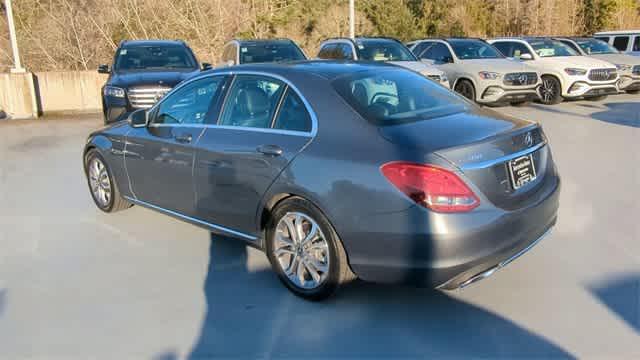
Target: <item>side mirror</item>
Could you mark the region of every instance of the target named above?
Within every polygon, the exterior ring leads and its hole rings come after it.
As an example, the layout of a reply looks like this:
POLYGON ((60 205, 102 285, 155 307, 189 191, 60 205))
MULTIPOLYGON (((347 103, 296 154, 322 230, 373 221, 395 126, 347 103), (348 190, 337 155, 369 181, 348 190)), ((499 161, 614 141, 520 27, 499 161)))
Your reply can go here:
POLYGON ((145 109, 140 109, 133 111, 128 117, 128 121, 131 126, 135 128, 145 127, 147 124, 147 113, 145 109))
POLYGON ((97 72, 103 74, 108 74, 110 73, 109 66, 105 64, 102 64, 98 66, 97 72))
POLYGON ((204 71, 212 69, 212 65, 209 63, 203 62, 201 65, 201 70, 204 71))
POLYGON ((529 53, 524 53, 526 54, 520 54, 519 59, 524 60, 533 60, 533 56, 529 53))

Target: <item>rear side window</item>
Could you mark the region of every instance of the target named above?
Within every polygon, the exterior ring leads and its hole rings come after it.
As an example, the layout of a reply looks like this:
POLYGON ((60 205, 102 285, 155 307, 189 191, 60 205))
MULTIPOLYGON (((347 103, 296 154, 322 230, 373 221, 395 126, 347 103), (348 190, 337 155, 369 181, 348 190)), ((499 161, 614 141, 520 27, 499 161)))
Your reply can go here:
POLYGON ((256 128, 269 128, 278 103, 285 87, 283 83, 275 79, 261 76, 245 75, 238 75, 235 79, 224 106, 224 110, 219 124, 227 126, 249 127, 256 128))
POLYGON ((289 88, 281 105, 273 127, 276 129, 286 130, 307 132, 311 131, 311 118, 303 102, 296 93, 289 88))
POLYGON ((629 42, 629 36, 618 36, 616 37, 615 37, 613 42, 613 46, 620 51, 627 51, 627 49, 629 42))
POLYGON ((343 76, 333 81, 332 84, 336 91, 341 96, 364 118, 379 125, 388 125, 425 120, 435 117, 456 113, 466 110, 469 103, 443 87, 414 72, 402 69, 381 69, 373 71, 360 72, 343 76))
POLYGON ((329 44, 322 46, 322 47, 319 52, 317 57, 321 59, 335 59, 336 57, 337 44, 329 44))
POLYGON ((632 51, 640 51, 640 36, 636 36, 634 41, 632 51))

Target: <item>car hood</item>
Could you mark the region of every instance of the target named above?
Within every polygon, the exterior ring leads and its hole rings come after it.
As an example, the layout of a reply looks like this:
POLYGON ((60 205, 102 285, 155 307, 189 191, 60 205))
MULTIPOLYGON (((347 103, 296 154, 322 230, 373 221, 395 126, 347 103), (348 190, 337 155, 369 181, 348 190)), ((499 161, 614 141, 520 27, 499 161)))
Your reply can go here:
POLYGON ((389 63, 409 69, 420 73, 424 75, 442 75, 444 72, 440 70, 436 67, 419 61, 390 61, 389 63))
POLYGON ((603 68, 615 68, 615 65, 607 61, 591 57, 583 56, 567 56, 563 57, 555 57, 541 58, 543 59, 552 60, 554 65, 558 65, 567 68, 582 68, 586 69, 603 68))
POLYGON ((640 65, 640 58, 638 57, 625 54, 592 54, 588 56, 615 64, 638 65, 640 65))
POLYGON ((162 86, 173 87, 182 81, 190 77, 199 72, 198 70, 187 70, 185 71, 151 71, 129 72, 117 72, 113 74, 109 82, 109 85, 127 88, 134 86, 147 85, 158 85, 162 86))
POLYGON ((459 63, 465 71, 476 73, 482 71, 487 71, 503 73, 522 72, 535 72, 536 70, 522 62, 503 58, 498 59, 478 59, 460 60, 459 63))
POLYGON ((448 148, 484 141, 499 135, 532 125, 532 122, 503 115, 492 110, 483 108, 470 104, 465 111, 430 119, 403 124, 380 127, 380 133, 384 138, 393 143, 405 145, 414 148, 418 148, 429 153, 448 148))

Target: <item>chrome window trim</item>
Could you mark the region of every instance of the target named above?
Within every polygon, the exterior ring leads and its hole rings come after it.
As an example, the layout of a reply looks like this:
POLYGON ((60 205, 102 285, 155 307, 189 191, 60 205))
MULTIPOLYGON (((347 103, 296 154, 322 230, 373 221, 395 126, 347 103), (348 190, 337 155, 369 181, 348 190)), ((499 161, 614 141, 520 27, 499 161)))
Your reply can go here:
POLYGON ((496 165, 506 162, 515 158, 527 155, 532 153, 542 148, 548 143, 544 140, 539 143, 533 146, 511 154, 505 155, 495 159, 479 162, 462 165, 461 168, 463 170, 474 170, 487 168, 496 165))
MULTIPOLYGON (((176 86, 151 108, 147 110, 149 114, 166 99, 175 91, 196 81, 209 77, 222 75, 224 76, 249 75, 269 77, 282 81, 288 88, 293 90, 303 102, 312 122, 312 128, 310 132, 306 132, 268 128, 258 128, 209 124, 149 124, 148 127, 162 127, 166 126, 179 127, 200 127, 211 128, 234 129, 249 131, 279 134, 309 137, 315 137, 318 130, 318 120, 315 112, 306 98, 302 95, 301 91, 286 78, 276 74, 259 71, 231 69, 212 73, 199 75, 176 86)), ((227 90, 220 114, 222 114, 226 102, 227 90)))
POLYGON ((127 200, 139 205, 167 214, 172 215, 181 219, 198 224, 205 227, 220 231, 237 236, 238 236, 251 241, 256 241, 258 238, 254 236, 250 235, 231 229, 225 227, 220 225, 209 223, 205 221, 195 218, 170 210, 133 198, 126 196, 122 196, 127 200))

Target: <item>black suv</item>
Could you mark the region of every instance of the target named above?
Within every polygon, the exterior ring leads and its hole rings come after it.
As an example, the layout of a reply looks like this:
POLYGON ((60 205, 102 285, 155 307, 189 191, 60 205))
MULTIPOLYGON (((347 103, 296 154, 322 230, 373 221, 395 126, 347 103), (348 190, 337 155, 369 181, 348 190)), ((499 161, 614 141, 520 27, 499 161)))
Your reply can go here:
POLYGON ((115 54, 112 69, 107 65, 100 65, 97 72, 110 74, 102 90, 102 102, 105 125, 124 119, 128 113, 134 110, 150 108, 163 96, 184 79, 188 78, 201 70, 211 69, 211 64, 203 63, 201 68, 191 50, 184 41, 162 40, 132 40, 121 42, 115 54))
POLYGON ((243 40, 235 39, 226 44, 223 49, 220 66, 231 66, 240 64, 257 63, 285 62, 289 61, 306 60, 306 56, 296 43, 290 39, 282 38, 284 39, 259 39, 243 40))

